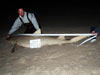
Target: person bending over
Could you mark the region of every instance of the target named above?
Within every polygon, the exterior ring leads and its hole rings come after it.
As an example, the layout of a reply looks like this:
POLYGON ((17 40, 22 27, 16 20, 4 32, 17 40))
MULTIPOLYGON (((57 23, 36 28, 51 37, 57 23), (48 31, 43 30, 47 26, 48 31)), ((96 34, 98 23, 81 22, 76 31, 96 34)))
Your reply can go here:
POLYGON ((6 36, 6 39, 9 39, 10 38, 12 33, 13 33, 17 30, 23 25, 27 28, 26 29, 24 33, 28 33, 41 34, 41 30, 39 25, 35 17, 34 13, 29 13, 25 11, 24 10, 23 8, 19 8, 18 11, 19 16, 18 17, 15 21, 13 25, 6 36))

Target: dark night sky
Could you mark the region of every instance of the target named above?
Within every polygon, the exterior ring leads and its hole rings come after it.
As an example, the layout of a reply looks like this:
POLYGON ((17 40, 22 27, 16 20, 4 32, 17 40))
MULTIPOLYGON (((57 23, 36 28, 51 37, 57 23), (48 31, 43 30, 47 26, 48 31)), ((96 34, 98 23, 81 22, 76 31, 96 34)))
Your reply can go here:
POLYGON ((100 4, 97 2, 92 1, 90 2, 82 2, 76 1, 78 2, 74 1, 74 2, 72 1, 68 2, 54 1, 56 2, 52 1, 51 2, 49 1, 46 2, 44 1, 45 2, 41 1, 41 2, 39 1, 35 2, 37 1, 29 2, 27 0, 27 3, 15 1, 12 1, 14 2, 9 4, 8 2, 8 5, 4 4, 0 6, 1 12, 0 17, 2 18, 0 18, 2 21, 3 23, 6 19, 7 22, 10 18, 11 21, 14 21, 17 16, 18 16, 17 9, 21 7, 25 9, 26 11, 30 12, 34 12, 37 17, 39 17, 41 15, 47 16, 49 12, 50 13, 54 13, 56 15, 58 12, 60 15, 60 16, 64 14, 62 13, 66 14, 67 12, 72 13, 77 13, 81 14, 79 13, 83 14, 81 13, 85 14, 83 13, 88 14, 99 14, 100 12, 100 4))
POLYGON ((76 1, 78 2, 74 1, 75 2, 72 1, 68 2, 54 1, 56 2, 51 1, 50 3, 50 1, 44 2, 46 1, 42 2, 43 1, 39 2, 41 1, 37 2, 39 1, 36 2, 36 1, 24 3, 23 1, 23 3, 21 2, 22 3, 15 1, 14 3, 10 3, 10 5, 8 2, 8 5, 5 4, 1 6, 0 7, 2 11, 2 13, 14 13, 18 10, 17 9, 21 7, 28 11, 31 11, 31 13, 33 9, 34 12, 40 12, 40 13, 48 11, 56 11, 54 12, 59 11, 65 12, 63 11, 69 11, 74 12, 72 11, 80 12, 82 10, 90 10, 94 11, 94 10, 98 12, 99 10, 100 12, 100 4, 97 2, 92 1, 94 2, 90 1, 92 2, 82 2, 76 1))
POLYGON ((93 1, 88 2, 86 1, 87 2, 82 1, 84 2, 76 1, 72 1, 70 0, 70 2, 66 1, 68 2, 58 1, 53 2, 55 1, 35 1, 31 2, 30 1, 28 2, 27 0, 25 4, 25 2, 20 2, 19 0, 19 2, 14 0, 13 2, 5 3, 7 4, 3 3, 1 4, 4 4, 0 6, 0 7, 2 11, 2 13, 6 13, 5 12, 9 13, 13 12, 11 13, 15 13, 17 9, 21 7, 27 10, 27 11, 31 11, 34 10, 34 12, 40 12, 41 13, 47 11, 56 11, 54 12, 59 11, 68 11, 68 10, 73 12, 74 11, 78 11, 78 12, 83 9, 89 10, 87 9, 91 10, 94 10, 99 11, 100 9, 99 10, 100 6, 99 2, 93 2, 95 1, 91 2, 93 1))

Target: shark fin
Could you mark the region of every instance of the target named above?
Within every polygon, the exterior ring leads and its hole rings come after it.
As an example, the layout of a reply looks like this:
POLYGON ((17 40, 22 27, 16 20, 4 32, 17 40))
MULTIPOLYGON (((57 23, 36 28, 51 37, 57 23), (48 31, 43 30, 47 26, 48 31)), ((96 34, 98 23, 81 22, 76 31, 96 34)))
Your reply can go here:
POLYGON ((87 38, 87 36, 77 36, 79 37, 75 37, 70 40, 71 43, 74 43, 79 41, 85 38, 87 38))
POLYGON ((56 39, 62 40, 66 40, 65 36, 60 36, 56 39))

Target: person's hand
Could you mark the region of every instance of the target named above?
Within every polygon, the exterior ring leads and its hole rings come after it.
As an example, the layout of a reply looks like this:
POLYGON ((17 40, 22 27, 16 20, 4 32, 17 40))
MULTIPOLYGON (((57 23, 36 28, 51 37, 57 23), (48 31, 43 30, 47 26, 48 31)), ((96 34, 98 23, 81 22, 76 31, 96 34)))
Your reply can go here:
POLYGON ((98 36, 98 33, 94 31, 92 31, 92 35, 93 34, 96 36, 98 36))
POLYGON ((7 34, 6 37, 7 40, 10 39, 11 35, 10 37, 10 34, 7 34))
POLYGON ((41 29, 39 29, 35 31, 34 34, 41 34, 41 29))
POLYGON ((98 36, 98 33, 94 33, 95 36, 98 36))

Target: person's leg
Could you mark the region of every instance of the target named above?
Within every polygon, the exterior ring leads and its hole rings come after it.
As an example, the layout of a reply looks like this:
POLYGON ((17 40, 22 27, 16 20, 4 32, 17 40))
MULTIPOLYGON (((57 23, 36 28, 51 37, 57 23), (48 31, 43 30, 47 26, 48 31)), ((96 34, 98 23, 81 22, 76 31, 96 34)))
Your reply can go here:
POLYGON ((36 30, 32 28, 30 29, 27 28, 24 33, 34 33, 36 30))
POLYGON ((26 29, 24 33, 34 33, 36 30, 30 22, 29 24, 24 25, 26 26, 26 29))

